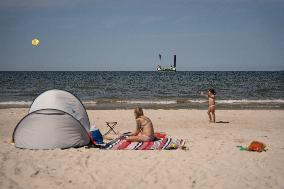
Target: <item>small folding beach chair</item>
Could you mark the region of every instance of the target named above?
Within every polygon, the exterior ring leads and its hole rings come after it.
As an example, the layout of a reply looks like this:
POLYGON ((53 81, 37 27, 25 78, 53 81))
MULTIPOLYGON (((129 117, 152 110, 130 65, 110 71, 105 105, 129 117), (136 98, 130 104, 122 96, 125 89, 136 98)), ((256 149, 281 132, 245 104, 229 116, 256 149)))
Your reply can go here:
POLYGON ((109 128, 109 130, 102 136, 105 136, 109 134, 111 132, 115 133, 113 134, 118 134, 114 129, 114 128, 117 124, 117 122, 106 122, 106 124, 109 128))

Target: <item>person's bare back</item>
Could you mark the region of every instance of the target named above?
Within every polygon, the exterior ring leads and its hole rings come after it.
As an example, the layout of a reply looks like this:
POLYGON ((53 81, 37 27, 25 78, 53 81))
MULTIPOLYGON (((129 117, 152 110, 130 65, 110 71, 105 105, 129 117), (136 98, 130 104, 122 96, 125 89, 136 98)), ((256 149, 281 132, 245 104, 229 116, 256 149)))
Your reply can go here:
POLYGON ((208 94, 208 105, 209 107, 214 105, 215 107, 215 95, 211 94, 208 94))
POLYGON ((151 137, 154 136, 154 131, 152 122, 149 118, 145 116, 142 116, 136 119, 136 120, 139 125, 141 130, 141 134, 145 136, 151 137))

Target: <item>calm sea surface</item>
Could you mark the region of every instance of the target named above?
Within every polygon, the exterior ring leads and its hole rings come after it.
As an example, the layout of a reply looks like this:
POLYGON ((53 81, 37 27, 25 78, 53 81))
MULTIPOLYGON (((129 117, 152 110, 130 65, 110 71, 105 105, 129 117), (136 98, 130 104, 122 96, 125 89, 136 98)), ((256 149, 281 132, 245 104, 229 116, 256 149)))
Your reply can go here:
POLYGON ((174 108, 205 109, 207 106, 207 99, 199 94, 201 91, 205 91, 209 88, 214 88, 217 93, 217 108, 222 109, 284 109, 284 71, 274 72, 201 72, 178 72, 174 73, 168 72, 0 72, 0 107, 28 107, 37 95, 47 90, 56 88, 66 90, 79 97, 87 108, 98 109, 132 108, 139 105, 145 108, 174 108))

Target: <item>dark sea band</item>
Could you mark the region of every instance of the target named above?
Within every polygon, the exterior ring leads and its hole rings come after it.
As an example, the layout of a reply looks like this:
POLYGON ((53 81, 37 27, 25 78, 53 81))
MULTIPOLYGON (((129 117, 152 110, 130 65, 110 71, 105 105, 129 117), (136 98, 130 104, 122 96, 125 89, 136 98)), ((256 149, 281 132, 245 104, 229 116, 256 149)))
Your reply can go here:
POLYGON ((217 93, 217 105, 218 109, 284 109, 284 71, 258 72, 231 72, 227 71, 213 72, 204 72, 200 71, 198 72, 0 72, 0 82, 1 86, 0 99, 0 108, 19 107, 28 107, 36 96, 45 91, 53 88, 66 90, 74 94, 80 98, 88 109, 105 109, 132 108, 138 105, 145 108, 162 109, 207 109, 207 99, 199 94, 201 91, 205 91, 209 88, 214 88, 217 93))

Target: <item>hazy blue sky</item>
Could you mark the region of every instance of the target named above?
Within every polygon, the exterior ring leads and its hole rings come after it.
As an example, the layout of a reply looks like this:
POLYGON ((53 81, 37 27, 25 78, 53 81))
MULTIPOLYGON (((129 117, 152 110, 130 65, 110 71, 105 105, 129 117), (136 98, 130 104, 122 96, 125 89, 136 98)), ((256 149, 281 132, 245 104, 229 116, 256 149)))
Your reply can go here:
POLYGON ((155 70, 158 62, 158 53, 163 54, 163 65, 170 65, 173 61, 172 54, 177 53, 177 70, 284 70, 284 0, 120 0, 4 0, 0 0, 0 70, 88 70, 92 71, 109 70, 155 70), (31 40, 36 37, 42 41, 39 47, 32 47, 31 40))

